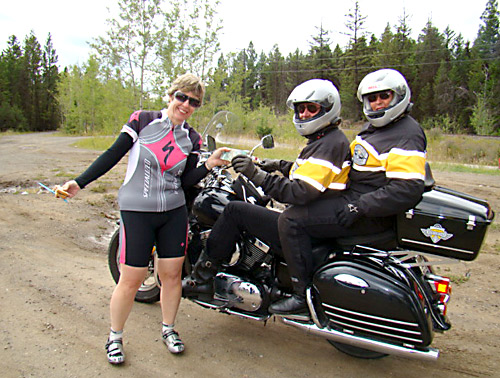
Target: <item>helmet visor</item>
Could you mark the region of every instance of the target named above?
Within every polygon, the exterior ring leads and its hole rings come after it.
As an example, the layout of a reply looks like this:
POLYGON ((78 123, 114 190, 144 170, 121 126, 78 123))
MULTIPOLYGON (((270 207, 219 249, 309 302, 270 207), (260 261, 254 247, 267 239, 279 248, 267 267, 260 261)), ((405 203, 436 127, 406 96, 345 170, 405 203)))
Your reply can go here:
POLYGON ((310 116, 307 118, 309 118, 317 114, 321 109, 321 105, 320 105, 316 103, 308 102, 310 103, 301 103, 295 104, 295 110, 298 115, 303 117, 306 116, 310 116))

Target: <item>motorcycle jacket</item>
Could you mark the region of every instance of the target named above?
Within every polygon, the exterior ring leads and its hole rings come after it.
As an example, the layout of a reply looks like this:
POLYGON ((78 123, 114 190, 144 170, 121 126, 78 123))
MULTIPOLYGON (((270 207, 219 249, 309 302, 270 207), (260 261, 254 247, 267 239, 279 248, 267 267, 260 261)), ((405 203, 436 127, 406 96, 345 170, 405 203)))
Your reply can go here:
POLYGON ((350 164, 349 142, 343 132, 335 126, 330 126, 311 136, 305 147, 293 163, 280 161, 280 170, 285 176, 267 174, 261 186, 267 194, 281 202, 296 205, 305 204, 316 198, 321 194, 336 195, 346 189, 350 164))
POLYGON ((366 124, 351 145, 352 165, 349 177, 352 191, 361 195, 356 202, 359 211, 362 215, 380 217, 390 216, 414 206, 420 199, 424 189, 426 153, 426 137, 421 127, 411 116, 407 115, 384 127, 376 127, 366 124))
POLYGON ((160 111, 138 111, 132 114, 128 122, 123 126, 122 131, 116 142, 103 154, 81 175, 75 179, 81 189, 108 171, 130 150, 126 176, 118 195, 120 210, 160 212, 171 210, 185 204, 184 192, 182 186, 191 185, 199 181, 208 171, 204 164, 195 169, 201 144, 201 136, 190 126, 186 122, 174 126, 167 116, 166 110, 160 111))

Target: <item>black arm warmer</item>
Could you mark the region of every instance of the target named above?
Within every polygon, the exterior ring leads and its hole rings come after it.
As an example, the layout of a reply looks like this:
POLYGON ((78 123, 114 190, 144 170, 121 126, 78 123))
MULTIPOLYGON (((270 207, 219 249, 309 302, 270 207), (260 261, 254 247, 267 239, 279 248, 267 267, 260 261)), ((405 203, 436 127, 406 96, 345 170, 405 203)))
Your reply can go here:
POLYGON ((185 169, 183 175, 181 176, 182 188, 185 190, 197 184, 200 180, 206 176, 209 171, 204 163, 200 167, 196 167, 198 160, 198 154, 190 154, 187 159, 185 169))
POLYGON ((90 183, 106 173, 119 162, 124 155, 129 151, 133 144, 133 139, 128 133, 121 133, 120 134, 112 146, 111 146, 101 155, 79 176, 75 180, 81 189, 90 183))

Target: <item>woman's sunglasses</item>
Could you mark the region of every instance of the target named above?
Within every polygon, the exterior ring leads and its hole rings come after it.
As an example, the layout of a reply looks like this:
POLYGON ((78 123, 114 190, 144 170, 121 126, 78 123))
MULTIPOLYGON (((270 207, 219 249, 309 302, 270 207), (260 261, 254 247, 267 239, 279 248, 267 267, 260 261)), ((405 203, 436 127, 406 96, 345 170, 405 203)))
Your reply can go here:
POLYGON ((300 114, 304 113, 306 109, 312 114, 316 113, 320 110, 321 106, 319 104, 313 103, 301 103, 297 105, 296 106, 296 111, 300 114))
POLYGON ((201 101, 195 98, 189 96, 185 94, 180 91, 176 91, 174 94, 174 98, 180 102, 183 103, 188 100, 189 100, 189 105, 194 108, 197 108, 201 106, 201 101))
POLYGON ((379 98, 382 100, 386 100, 390 98, 392 93, 391 91, 386 91, 384 92, 374 93, 367 95, 367 98, 370 103, 377 101, 377 98, 379 98))

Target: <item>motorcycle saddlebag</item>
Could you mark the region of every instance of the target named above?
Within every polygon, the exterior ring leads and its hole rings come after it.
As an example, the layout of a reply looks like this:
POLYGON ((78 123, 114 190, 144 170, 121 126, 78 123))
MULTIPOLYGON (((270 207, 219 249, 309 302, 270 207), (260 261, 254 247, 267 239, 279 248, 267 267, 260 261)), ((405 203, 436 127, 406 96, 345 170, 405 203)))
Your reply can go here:
POLYGON ((476 258, 486 234, 487 227, 493 219, 493 212, 486 201, 449 189, 437 186, 433 190, 424 193, 421 201, 414 208, 397 216, 397 226, 398 242, 401 247, 457 259, 470 261, 476 258))
POLYGON ((413 288, 413 284, 408 285, 384 268, 364 259, 347 259, 329 263, 317 270, 313 278, 314 304, 318 318, 325 326, 349 334, 372 339, 397 345, 412 345, 416 347, 424 347, 430 344, 433 337, 432 324, 429 313, 425 308, 424 302, 413 288))

